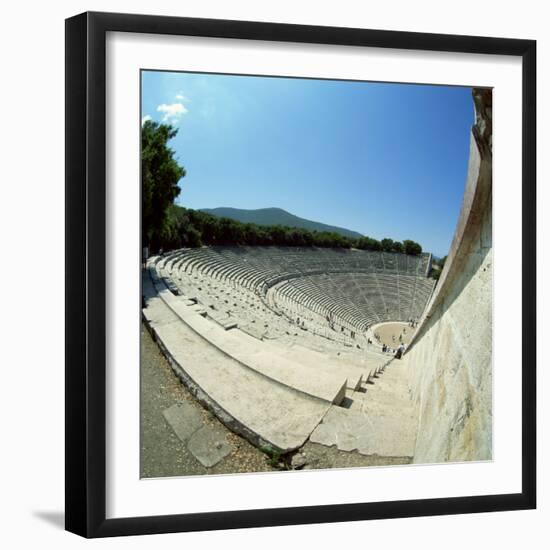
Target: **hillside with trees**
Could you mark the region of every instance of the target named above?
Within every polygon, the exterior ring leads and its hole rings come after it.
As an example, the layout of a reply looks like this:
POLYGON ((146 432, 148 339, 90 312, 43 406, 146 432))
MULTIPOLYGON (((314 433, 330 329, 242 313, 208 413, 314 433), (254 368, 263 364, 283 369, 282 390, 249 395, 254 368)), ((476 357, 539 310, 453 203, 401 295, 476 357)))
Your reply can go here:
POLYGON ((242 209, 223 207, 209 209, 202 209, 200 211, 220 217, 228 218, 245 223, 249 223, 261 226, 273 226, 277 225, 287 227, 299 228, 326 233, 337 233, 349 238, 360 238, 362 234, 341 227, 333 226, 299 217, 292 214, 280 208, 242 209))

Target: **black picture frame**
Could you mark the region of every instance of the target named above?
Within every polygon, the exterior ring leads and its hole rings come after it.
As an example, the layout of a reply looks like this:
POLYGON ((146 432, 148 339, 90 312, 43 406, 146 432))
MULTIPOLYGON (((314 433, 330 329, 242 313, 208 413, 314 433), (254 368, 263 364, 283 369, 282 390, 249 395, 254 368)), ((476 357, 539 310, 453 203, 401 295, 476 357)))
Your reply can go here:
POLYGON ((332 522, 528 509, 536 508, 536 354, 533 340, 536 333, 536 41, 527 40, 265 23, 105 13, 84 13, 66 20, 66 427, 66 529, 81 536, 98 537, 332 522), (106 175, 105 139, 106 135, 106 33, 110 31, 275 41, 502 55, 519 57, 522 61, 522 212, 523 216, 522 283, 522 489, 521 493, 432 499, 301 507, 106 519, 106 369, 106 175))

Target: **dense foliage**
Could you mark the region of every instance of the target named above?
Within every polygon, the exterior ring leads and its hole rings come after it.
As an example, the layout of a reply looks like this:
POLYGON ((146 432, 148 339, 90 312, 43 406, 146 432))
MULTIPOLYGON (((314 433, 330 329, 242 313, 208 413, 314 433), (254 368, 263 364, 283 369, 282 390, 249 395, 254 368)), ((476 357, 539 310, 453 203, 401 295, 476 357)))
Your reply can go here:
POLYGON ((335 232, 319 231, 276 225, 267 226, 240 222, 224 217, 219 217, 203 212, 184 208, 174 204, 174 200, 180 194, 179 180, 185 176, 185 169, 179 165, 174 156, 174 151, 168 147, 168 141, 176 135, 177 130, 168 125, 147 121, 142 125, 142 241, 145 246, 149 246, 151 253, 184 247, 198 247, 204 245, 244 245, 309 246, 343 248, 358 248, 363 250, 397 252, 418 255, 423 251, 419 244, 410 240, 400 242, 387 238, 380 241, 367 236, 358 238, 348 237, 335 232))
POLYGON ((331 232, 310 231, 306 229, 289 227, 278 225, 264 226, 248 223, 243 223, 227 218, 214 216, 203 212, 172 205, 167 212, 167 218, 162 246, 165 250, 183 247, 196 247, 204 245, 212 245, 309 246, 343 248, 356 248, 375 251, 403 252, 414 255, 419 255, 422 251, 421 246, 413 241, 396 242, 390 239, 379 241, 370 237, 363 237, 355 239, 331 232))
POLYGON ((168 147, 167 142, 177 134, 177 130, 168 125, 158 124, 148 119, 142 126, 141 143, 142 195, 142 243, 156 249, 163 246, 164 237, 166 232, 167 212, 180 192, 179 181, 185 174, 185 169, 179 165, 174 156, 174 151, 168 147))
POLYGON ((432 264, 432 268, 430 272, 429 276, 437 281, 439 280, 443 270, 443 268, 447 259, 447 256, 442 257, 444 258, 438 259, 434 258, 432 264))

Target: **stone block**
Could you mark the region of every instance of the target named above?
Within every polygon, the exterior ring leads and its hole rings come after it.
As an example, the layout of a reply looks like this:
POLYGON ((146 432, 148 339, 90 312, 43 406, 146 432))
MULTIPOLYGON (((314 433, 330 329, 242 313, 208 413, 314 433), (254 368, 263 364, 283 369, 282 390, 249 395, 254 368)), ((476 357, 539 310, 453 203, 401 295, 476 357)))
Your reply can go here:
POLYGON ((196 408, 187 403, 177 403, 163 411, 163 416, 181 441, 185 443, 190 439, 193 434, 203 426, 203 422, 200 413, 196 408))
POLYGON ((231 452, 232 448, 227 441, 225 432, 220 428, 216 428, 208 426, 204 426, 195 432, 189 440, 187 448, 200 463, 207 467, 211 467, 215 465, 231 452))

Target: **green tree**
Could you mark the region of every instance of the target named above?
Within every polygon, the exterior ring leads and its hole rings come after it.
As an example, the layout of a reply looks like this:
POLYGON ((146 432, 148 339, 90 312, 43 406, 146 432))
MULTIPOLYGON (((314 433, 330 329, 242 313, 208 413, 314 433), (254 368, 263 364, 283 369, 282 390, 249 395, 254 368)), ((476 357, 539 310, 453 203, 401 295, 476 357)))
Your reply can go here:
POLYGON ((392 247, 392 251, 400 253, 403 253, 404 251, 404 247, 402 243, 398 241, 394 241, 392 247))
POLYGON ((421 251, 420 245, 411 241, 398 242, 391 239, 385 239, 381 242, 368 236, 353 239, 334 232, 316 231, 279 225, 273 226, 262 226, 252 223, 242 223, 226 217, 217 217, 207 213, 182 207, 171 203, 167 208, 162 225, 154 235, 155 250, 161 248, 168 250, 184 247, 199 247, 205 245, 230 245, 316 247, 349 248, 354 247, 360 249, 374 251, 386 250, 392 252, 405 252, 405 243, 409 243, 407 250, 415 250, 411 243, 421 251))
POLYGON ((169 240, 172 241, 172 228, 167 228, 168 220, 167 211, 181 190, 178 184, 179 180, 185 176, 185 169, 174 159, 174 151, 167 145, 169 140, 176 136, 178 130, 169 125, 159 124, 153 121, 147 121, 142 125, 141 144, 142 184, 142 242, 153 250, 163 247, 162 240, 169 234, 169 240))
POLYGON ((216 244, 219 238, 220 232, 219 225, 219 219, 212 216, 205 216, 203 220, 202 227, 202 237, 205 244, 212 245, 216 244))
POLYGON ((381 247, 383 251, 390 252, 393 250, 394 242, 391 238, 385 238, 381 240, 381 247))
POLYGON ((358 239, 357 238, 356 247, 363 250, 376 251, 381 250, 381 245, 379 241, 370 237, 366 236, 358 239))
POLYGON ((419 255, 422 253, 422 249, 421 245, 414 241, 410 240, 404 240, 403 243, 404 247, 404 251, 406 254, 415 255, 419 255))

